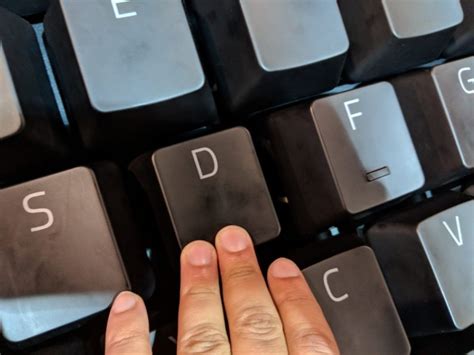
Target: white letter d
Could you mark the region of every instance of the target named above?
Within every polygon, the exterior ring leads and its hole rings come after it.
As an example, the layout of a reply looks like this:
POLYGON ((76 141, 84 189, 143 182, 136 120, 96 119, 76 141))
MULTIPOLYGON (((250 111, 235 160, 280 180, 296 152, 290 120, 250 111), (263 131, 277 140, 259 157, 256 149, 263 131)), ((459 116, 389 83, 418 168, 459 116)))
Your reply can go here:
POLYGON ((193 158, 200 178, 202 180, 212 177, 216 175, 218 171, 218 162, 216 156, 212 150, 206 147, 202 148, 201 148, 193 150, 192 151, 193 158), (200 153, 208 153, 210 156, 213 162, 213 170, 207 174, 203 173, 201 166, 199 162, 198 155, 200 153))

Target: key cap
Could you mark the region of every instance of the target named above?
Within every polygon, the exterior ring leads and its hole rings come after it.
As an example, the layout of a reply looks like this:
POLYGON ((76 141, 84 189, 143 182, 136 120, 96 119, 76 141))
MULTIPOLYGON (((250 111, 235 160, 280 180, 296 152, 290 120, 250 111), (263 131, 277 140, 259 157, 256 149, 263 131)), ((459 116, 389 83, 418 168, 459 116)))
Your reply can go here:
POLYGON ((474 3, 470 0, 461 0, 461 4, 463 8, 464 15, 464 19, 461 25, 457 28, 449 45, 444 52, 443 56, 447 58, 456 58, 470 55, 474 55, 474 3))
POLYGON ((49 0, 0 0, 0 7, 3 7, 21 16, 25 17, 40 14, 45 12, 49 4, 49 0))
POLYGON ((411 337, 457 330, 466 328, 474 323, 474 279, 472 257, 474 250, 474 201, 451 196, 444 196, 438 200, 436 197, 424 204, 389 218, 370 228, 367 234, 370 243, 376 254, 406 330, 411 337))
POLYGON ((193 240, 201 239, 213 242, 216 234, 220 229, 230 224, 238 225, 247 229, 257 245, 279 236, 280 226, 254 148, 249 132, 243 128, 238 127, 157 150, 151 157, 145 156, 133 163, 131 168, 138 177, 146 190, 155 209, 155 214, 161 229, 168 227, 165 235, 175 235, 179 246, 183 247, 193 240))
MULTIPOLYGON (((64 331, 76 327, 86 318, 104 310, 109 306, 117 292, 133 287, 132 277, 137 277, 136 265, 141 265, 133 246, 139 236, 132 227, 130 215, 116 213, 127 209, 123 205, 126 201, 117 179, 113 178, 113 169, 107 166, 97 168, 97 174, 88 168, 80 167, 0 190, 0 270, 0 283, 2 287, 0 294, 0 322, 2 336, 10 342, 21 343, 40 340, 50 336, 44 333, 54 330, 64 331), (114 189, 115 198, 111 198, 104 185, 114 189), (133 255, 120 255, 117 245, 133 255), (132 257, 134 264, 128 262, 132 257)), ((141 267, 140 277, 150 281, 148 269, 141 267)))
POLYGON ((190 0, 188 2, 196 17, 209 63, 213 70, 221 98, 226 109, 236 116, 242 116, 271 107, 276 106, 328 90, 336 86, 339 80, 348 47, 348 40, 336 0, 321 1, 293 0, 282 1, 262 0, 190 0))
POLYGON ((310 235, 338 221, 367 211, 375 207, 397 199, 422 187, 424 183, 424 176, 395 93, 390 83, 383 82, 351 91, 317 100, 310 104, 306 104, 271 114, 267 122, 267 143, 283 181, 284 189, 299 232, 304 235, 310 235))
POLYGON ((62 92, 65 97, 69 114, 78 127, 84 144, 88 149, 117 154, 123 151, 137 152, 156 143, 157 138, 209 125, 216 121, 216 112, 210 89, 206 81, 181 1, 177 0, 161 1, 148 0, 136 1, 122 1, 54 0, 45 18, 45 33, 62 92))
POLYGON ((456 28, 463 21, 463 13, 459 0, 430 1, 420 0, 383 0, 365 1, 361 3, 351 0, 339 0, 339 4, 350 41, 350 48, 346 68, 346 75, 353 82, 367 81, 402 72, 436 59, 447 46, 456 28))
POLYGON ((303 272, 317 300, 320 305, 337 341, 341 354, 388 354, 398 355, 410 353, 410 346, 399 317, 372 250, 364 246, 345 252, 307 268, 303 272))
POLYGON ((0 167, 0 185, 5 181, 25 176, 29 176, 33 173, 40 174, 63 163, 69 156, 69 150, 66 140, 65 130, 58 112, 49 83, 35 35, 31 25, 9 11, 0 8, 0 160, 4 162, 0 167))
POLYGON ((412 136, 416 137, 414 143, 425 174, 428 188, 436 187, 441 184, 463 176, 473 170, 474 164, 474 57, 467 58, 438 66, 430 70, 421 71, 398 77, 391 81, 396 91, 412 136))

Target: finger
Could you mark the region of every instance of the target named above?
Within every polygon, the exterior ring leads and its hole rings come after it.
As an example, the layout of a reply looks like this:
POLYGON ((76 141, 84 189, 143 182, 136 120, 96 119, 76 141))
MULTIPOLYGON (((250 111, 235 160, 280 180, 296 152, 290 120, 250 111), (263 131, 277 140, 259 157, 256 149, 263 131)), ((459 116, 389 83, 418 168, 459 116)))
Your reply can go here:
POLYGON ((109 315, 106 334, 106 346, 105 355, 131 354, 142 355, 152 355, 149 337, 149 329, 148 318, 146 308, 142 300, 139 296, 129 292, 122 292, 117 297, 114 302, 109 315))
POLYGON ((216 243, 222 283, 224 302, 230 330, 232 354, 236 355, 245 354, 286 354, 287 350, 281 321, 257 262, 251 239, 247 232, 239 227, 231 226, 224 229, 217 234, 216 243))
POLYGON ((273 262, 268 271, 268 281, 271 293, 279 311, 283 324, 290 355, 303 354, 340 354, 335 339, 321 309, 298 267, 291 260, 281 258, 273 262))
POLYGON ((226 331, 225 322, 220 294, 216 252, 212 245, 203 241, 197 241, 185 246, 181 256, 181 279, 180 302, 178 325, 178 354, 230 354, 230 347, 226 331))

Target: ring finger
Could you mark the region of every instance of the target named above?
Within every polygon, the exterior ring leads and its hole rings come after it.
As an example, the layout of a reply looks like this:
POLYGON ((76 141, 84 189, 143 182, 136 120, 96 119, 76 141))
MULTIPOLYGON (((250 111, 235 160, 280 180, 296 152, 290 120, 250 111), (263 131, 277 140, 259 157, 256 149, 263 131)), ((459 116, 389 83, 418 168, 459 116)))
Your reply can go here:
POLYGON ((268 271, 268 281, 273 298, 278 308, 284 327, 290 355, 297 355, 301 354, 310 355, 334 355, 339 354, 338 348, 332 332, 320 307, 312 293, 301 272, 293 262, 287 259, 277 259, 270 267, 268 271))

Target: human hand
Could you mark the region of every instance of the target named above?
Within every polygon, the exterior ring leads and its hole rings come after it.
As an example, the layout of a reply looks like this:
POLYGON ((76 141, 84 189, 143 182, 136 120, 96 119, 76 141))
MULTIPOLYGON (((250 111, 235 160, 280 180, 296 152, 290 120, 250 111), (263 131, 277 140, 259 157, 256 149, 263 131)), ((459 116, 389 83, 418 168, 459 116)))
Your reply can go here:
MULTIPOLYGON (((336 342, 328 324, 301 272, 294 263, 286 259, 277 259, 269 268, 267 275, 268 287, 260 270, 250 236, 242 228, 231 226, 223 229, 217 235, 215 249, 210 243, 199 241, 191 243, 184 248, 181 255, 181 282, 177 350, 178 355, 194 354, 339 354, 336 342), (227 320, 229 332, 225 329, 227 320)), ((143 355, 151 354, 146 308, 139 297, 129 292, 124 292, 118 296, 112 307, 109 318, 106 337, 106 355, 130 354, 143 355)))

